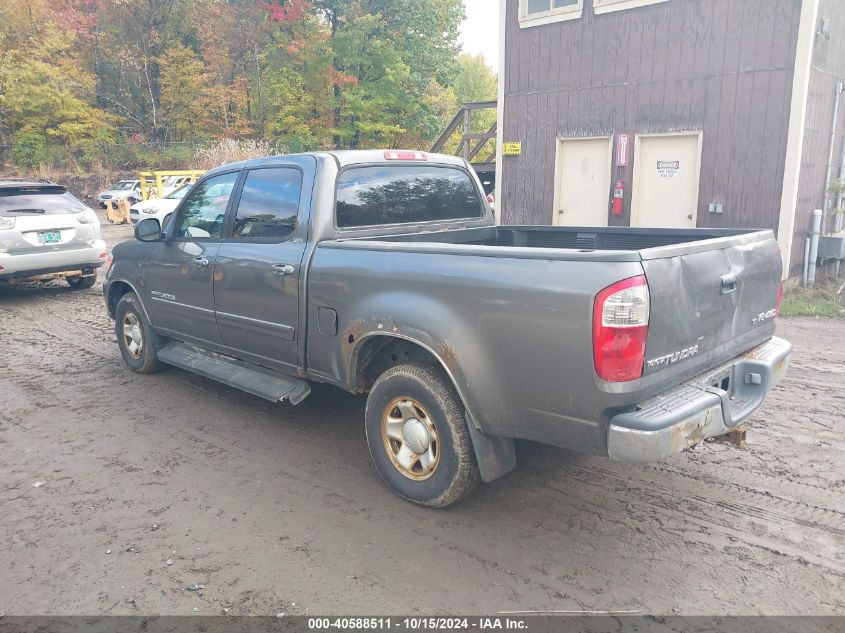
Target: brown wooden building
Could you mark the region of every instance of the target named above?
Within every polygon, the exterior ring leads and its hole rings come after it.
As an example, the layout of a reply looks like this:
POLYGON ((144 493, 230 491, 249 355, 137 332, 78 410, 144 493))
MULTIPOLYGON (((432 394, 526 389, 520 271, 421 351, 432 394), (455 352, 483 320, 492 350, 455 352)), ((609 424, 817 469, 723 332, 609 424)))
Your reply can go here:
POLYGON ((790 276, 800 275, 813 209, 825 206, 828 157, 833 153, 833 179, 839 174, 845 125, 845 96, 834 123, 837 84, 845 78, 845 0, 501 0, 502 48, 500 75, 497 198, 503 223, 590 226, 677 226, 767 228, 777 231, 790 276), (612 205, 614 192, 621 196, 621 204, 612 205))

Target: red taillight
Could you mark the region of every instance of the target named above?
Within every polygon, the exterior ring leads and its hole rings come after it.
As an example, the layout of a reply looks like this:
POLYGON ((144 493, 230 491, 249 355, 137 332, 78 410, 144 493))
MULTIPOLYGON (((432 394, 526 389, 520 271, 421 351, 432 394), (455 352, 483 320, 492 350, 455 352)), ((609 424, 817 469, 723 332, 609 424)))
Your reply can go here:
POLYGON ((776 312, 777 316, 780 316, 781 307, 783 299, 784 293, 784 286, 782 281, 779 286, 777 297, 776 308, 776 312))
POLYGON ((385 151, 384 156, 385 160, 399 160, 422 161, 428 161, 428 156, 425 152, 402 151, 385 151))
POLYGON ((639 379, 642 375, 648 331, 650 308, 650 299, 647 281, 643 275, 618 282, 601 291, 595 299, 593 321, 593 336, 594 364, 597 375, 602 379, 609 382, 624 382, 639 379))

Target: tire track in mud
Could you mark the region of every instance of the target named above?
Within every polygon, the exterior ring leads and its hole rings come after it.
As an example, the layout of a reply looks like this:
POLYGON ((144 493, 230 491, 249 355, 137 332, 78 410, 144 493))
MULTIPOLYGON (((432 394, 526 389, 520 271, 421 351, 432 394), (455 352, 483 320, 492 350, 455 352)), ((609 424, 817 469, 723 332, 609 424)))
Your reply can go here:
MULTIPOLYGON (((710 476, 704 476, 685 470, 658 466, 646 465, 643 470, 670 475, 673 485, 671 489, 652 479, 643 478, 642 483, 660 491, 668 497, 683 495, 689 498, 721 506, 739 513, 781 523, 793 522, 810 527, 826 528, 845 537, 845 512, 785 497, 777 493, 757 489, 729 481, 721 481, 710 476), (701 485, 692 486, 690 482, 700 482, 701 485), (678 477, 688 480, 682 482, 678 477)), ((590 471, 620 480, 630 481, 630 473, 620 473, 609 469, 594 467, 590 471)))
POLYGON ((632 513, 647 507, 649 516, 657 522, 661 531, 678 533, 689 532, 691 523, 707 529, 707 534, 696 533, 694 538, 702 542, 719 543, 720 539, 710 532, 714 530, 731 540, 740 541, 750 547, 787 557, 802 565, 810 564, 835 574, 845 581, 845 561, 837 562, 837 552, 841 552, 841 535, 817 524, 806 524, 783 515, 764 509, 737 503, 725 498, 685 493, 670 485, 664 485, 655 481, 638 479, 634 476, 613 473, 609 475, 601 468, 586 468, 578 466, 562 481, 556 479, 546 482, 546 487, 571 503, 576 495, 579 507, 594 504, 604 520, 627 523, 628 517, 618 512, 620 507, 632 513), (785 537, 790 528, 796 533, 800 531, 806 542, 796 544, 785 537), (766 527, 766 533, 762 534, 750 528, 754 522, 762 522, 766 527), (829 535, 811 538, 807 528, 829 535))

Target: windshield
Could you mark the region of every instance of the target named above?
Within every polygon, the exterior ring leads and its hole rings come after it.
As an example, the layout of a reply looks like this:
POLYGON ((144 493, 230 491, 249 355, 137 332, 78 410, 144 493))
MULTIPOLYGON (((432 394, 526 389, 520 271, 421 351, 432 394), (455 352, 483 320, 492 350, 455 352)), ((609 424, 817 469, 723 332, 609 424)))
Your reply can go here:
POLYGON ((110 187, 110 190, 114 190, 118 191, 129 190, 133 189, 134 185, 134 181, 119 181, 110 187))
POLYGON ((81 213, 87 209, 85 205, 62 187, 56 186, 16 188, 6 190, 0 189, 0 216, 10 217, 8 216, 19 217, 29 215, 52 215, 81 213))
POLYGON ((187 194, 191 187, 190 185, 186 185, 165 196, 166 199, 180 199, 184 198, 186 194, 187 194))

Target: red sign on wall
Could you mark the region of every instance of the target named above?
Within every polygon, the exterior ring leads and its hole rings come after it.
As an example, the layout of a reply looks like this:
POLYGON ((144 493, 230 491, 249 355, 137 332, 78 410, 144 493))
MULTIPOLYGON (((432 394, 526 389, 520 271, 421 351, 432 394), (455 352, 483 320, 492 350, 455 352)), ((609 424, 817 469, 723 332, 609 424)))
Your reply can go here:
POLYGON ((627 167, 629 162, 628 154, 629 152, 629 135, 625 134, 618 134, 616 144, 616 167, 627 167))

